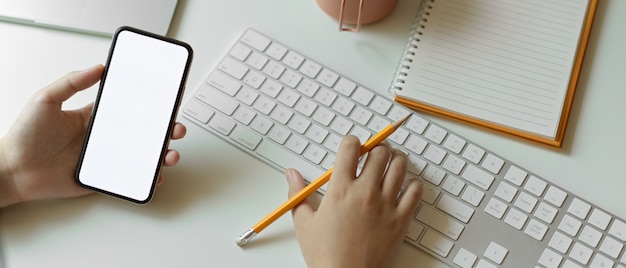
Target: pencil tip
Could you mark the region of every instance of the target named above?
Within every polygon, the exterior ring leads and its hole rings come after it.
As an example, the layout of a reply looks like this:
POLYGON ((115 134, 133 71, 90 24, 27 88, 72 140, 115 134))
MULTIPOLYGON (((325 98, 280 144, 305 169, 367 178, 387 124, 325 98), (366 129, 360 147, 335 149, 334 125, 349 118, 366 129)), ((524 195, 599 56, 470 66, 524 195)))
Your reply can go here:
POLYGON ((411 114, 408 115, 401 119, 397 121, 392 123, 392 125, 394 128, 398 128, 400 126, 409 118, 411 114))

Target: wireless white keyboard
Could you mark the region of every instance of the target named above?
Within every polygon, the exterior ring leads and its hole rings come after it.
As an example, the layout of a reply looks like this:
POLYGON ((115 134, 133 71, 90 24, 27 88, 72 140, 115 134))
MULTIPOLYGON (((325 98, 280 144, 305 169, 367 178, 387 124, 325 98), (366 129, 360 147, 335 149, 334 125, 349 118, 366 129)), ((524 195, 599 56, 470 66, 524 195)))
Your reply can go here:
POLYGON ((239 39, 184 106, 183 115, 200 126, 281 171, 289 167, 297 168, 309 180, 313 180, 332 166, 339 142, 344 135, 352 134, 364 141, 390 123, 412 113, 410 119, 389 138, 392 144, 406 152, 412 164, 408 171, 423 180, 424 191, 422 200, 404 240, 454 267, 626 267, 626 222, 486 149, 425 119, 405 108, 276 41, 249 28, 239 39))

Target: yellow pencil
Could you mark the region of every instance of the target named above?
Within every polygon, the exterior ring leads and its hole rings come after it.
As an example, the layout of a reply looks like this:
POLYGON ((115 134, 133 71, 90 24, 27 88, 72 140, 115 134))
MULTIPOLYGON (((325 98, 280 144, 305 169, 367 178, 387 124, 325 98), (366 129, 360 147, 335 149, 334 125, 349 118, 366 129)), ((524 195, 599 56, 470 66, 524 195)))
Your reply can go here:
MULTIPOLYGON (((298 193, 292 197, 248 230, 237 239, 235 243, 239 246, 242 246, 255 237, 259 233, 277 219, 297 205, 329 181, 333 168, 330 168, 318 178, 304 188, 298 193)), ((390 124, 362 145, 361 152, 361 156, 368 152, 387 138, 400 126, 407 120, 409 116, 406 117, 390 124)))

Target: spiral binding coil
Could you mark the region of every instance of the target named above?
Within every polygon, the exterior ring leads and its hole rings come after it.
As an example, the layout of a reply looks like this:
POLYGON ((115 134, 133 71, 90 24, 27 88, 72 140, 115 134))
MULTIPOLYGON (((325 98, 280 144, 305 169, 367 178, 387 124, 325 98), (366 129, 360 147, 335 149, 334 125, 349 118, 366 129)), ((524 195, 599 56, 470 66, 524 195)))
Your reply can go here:
POLYGON ((395 91, 402 91, 405 80, 408 75, 408 71, 418 48, 418 45, 420 41, 420 36, 422 35, 428 21, 428 18, 432 9, 432 4, 437 0, 424 0, 420 7, 413 23, 405 49, 403 51, 399 66, 394 76, 394 80, 390 89, 392 95, 395 95, 395 91))

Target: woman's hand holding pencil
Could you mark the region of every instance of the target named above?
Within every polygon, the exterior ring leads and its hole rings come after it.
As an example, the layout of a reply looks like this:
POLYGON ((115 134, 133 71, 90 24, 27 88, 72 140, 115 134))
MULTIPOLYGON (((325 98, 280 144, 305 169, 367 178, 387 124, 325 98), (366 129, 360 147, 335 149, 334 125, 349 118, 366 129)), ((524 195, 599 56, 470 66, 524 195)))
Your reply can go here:
POLYGON ((242 246, 257 234, 287 211, 292 210, 297 237, 306 262, 309 267, 385 267, 394 255, 408 227, 409 221, 421 198, 421 185, 417 179, 405 185, 404 194, 399 197, 406 174, 408 160, 404 153, 391 147, 388 142, 382 142, 406 120, 405 118, 391 124, 361 146, 359 140, 353 136, 347 136, 341 142, 333 168, 308 185, 295 169, 287 169, 286 174, 289 185, 289 200, 254 226, 237 240, 237 244, 242 246), (329 180, 324 197, 317 209, 305 199, 314 192, 329 180), (357 175, 359 157, 369 152, 361 172, 357 175))

